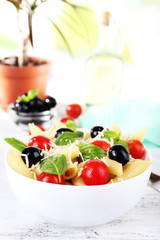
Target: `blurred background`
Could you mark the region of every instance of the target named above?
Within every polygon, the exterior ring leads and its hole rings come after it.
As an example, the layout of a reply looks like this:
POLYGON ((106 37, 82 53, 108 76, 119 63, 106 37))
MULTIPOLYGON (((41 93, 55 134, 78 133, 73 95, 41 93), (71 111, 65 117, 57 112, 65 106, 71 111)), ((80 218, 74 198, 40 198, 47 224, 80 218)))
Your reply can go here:
MULTIPOLYGON (((56 98, 58 102, 65 103, 77 102, 83 105, 86 103, 86 60, 93 52, 97 45, 98 39, 100 15, 103 10, 110 11, 124 42, 124 48, 122 52, 122 56, 124 63, 121 90, 119 94, 106 106, 91 106, 85 114, 80 119, 80 125, 90 127, 97 123, 106 125, 110 125, 113 122, 121 125, 122 129, 128 133, 135 131, 145 126, 148 128, 146 140, 152 143, 160 146, 160 141, 159 137, 160 131, 160 99, 159 95, 160 87, 160 0, 80 0, 71 1, 89 9, 80 8, 77 13, 68 5, 62 6, 60 1, 56 1, 50 0, 48 5, 44 9, 39 8, 33 18, 34 34, 34 49, 30 48, 31 55, 42 56, 52 60, 52 69, 47 88, 48 93, 56 98), (71 57, 66 50, 64 42, 46 16, 46 13, 50 19, 54 19, 63 30, 65 36, 71 47, 74 57, 71 57), (70 31, 72 27, 75 31, 70 31)), ((12 5, 4 0, 0 0, 0 57, 6 56, 17 55, 19 38, 18 34, 16 11, 12 5)), ((25 28, 25 13, 22 17, 24 23, 23 27, 25 28)))

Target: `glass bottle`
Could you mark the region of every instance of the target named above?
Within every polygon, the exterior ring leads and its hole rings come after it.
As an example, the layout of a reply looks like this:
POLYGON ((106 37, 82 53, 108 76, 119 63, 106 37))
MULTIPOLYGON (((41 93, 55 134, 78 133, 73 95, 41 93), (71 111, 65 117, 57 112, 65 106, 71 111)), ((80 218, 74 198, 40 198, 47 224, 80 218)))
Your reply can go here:
POLYGON ((86 78, 86 101, 87 105, 98 104, 108 104, 111 100, 114 95, 120 92, 121 87, 122 73, 123 65, 122 52, 124 47, 124 43, 119 32, 116 27, 112 19, 110 12, 103 12, 103 17, 99 29, 99 39, 98 44, 94 52, 87 61, 86 78))

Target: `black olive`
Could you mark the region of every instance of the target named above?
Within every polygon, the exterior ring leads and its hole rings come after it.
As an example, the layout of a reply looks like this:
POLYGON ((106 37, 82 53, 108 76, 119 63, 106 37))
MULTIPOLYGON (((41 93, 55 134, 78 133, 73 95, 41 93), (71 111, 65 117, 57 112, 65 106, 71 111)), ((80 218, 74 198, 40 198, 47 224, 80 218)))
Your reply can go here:
POLYGON ((55 99, 56 98, 50 97, 52 96, 47 96, 44 101, 45 101, 45 105, 50 109, 55 107, 57 103, 55 99))
POLYGON ((29 112, 29 104, 26 102, 21 101, 23 102, 19 101, 17 101, 15 104, 15 110, 18 112, 29 112))
POLYGON ((34 97, 36 98, 31 99, 29 103, 29 108, 30 112, 39 112, 47 110, 44 105, 44 101, 38 97, 34 97))
POLYGON ((57 130, 55 136, 56 138, 64 132, 74 132, 72 129, 68 128, 61 128, 57 130))
POLYGON ((112 146, 109 150, 109 158, 118 162, 122 164, 123 165, 124 165, 129 162, 129 156, 128 152, 125 147, 119 144, 116 144, 112 146))
POLYGON ((26 164, 26 159, 28 159, 29 163, 29 167, 33 166, 31 165, 35 165, 39 162, 45 157, 41 154, 42 150, 36 147, 28 146, 30 147, 27 147, 23 150, 21 154, 21 158, 22 158, 25 164, 26 164))
POLYGON ((104 128, 101 126, 96 126, 92 128, 90 132, 92 138, 96 137, 99 133, 99 132, 103 131, 104 128))

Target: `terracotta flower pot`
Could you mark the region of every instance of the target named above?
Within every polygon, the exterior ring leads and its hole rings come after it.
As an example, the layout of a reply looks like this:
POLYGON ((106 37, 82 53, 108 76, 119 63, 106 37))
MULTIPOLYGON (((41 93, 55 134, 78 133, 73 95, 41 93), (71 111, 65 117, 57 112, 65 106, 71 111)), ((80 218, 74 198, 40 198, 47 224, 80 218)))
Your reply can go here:
POLYGON ((51 68, 51 62, 45 59, 34 58, 30 58, 30 59, 34 60, 33 59, 37 61, 41 60, 45 63, 39 65, 33 66, 34 65, 19 67, 0 64, 0 105, 2 109, 7 110, 7 106, 11 103, 16 101, 17 97, 27 92, 28 90, 36 88, 39 89, 39 96, 43 98, 45 96, 46 92, 47 82, 51 68))

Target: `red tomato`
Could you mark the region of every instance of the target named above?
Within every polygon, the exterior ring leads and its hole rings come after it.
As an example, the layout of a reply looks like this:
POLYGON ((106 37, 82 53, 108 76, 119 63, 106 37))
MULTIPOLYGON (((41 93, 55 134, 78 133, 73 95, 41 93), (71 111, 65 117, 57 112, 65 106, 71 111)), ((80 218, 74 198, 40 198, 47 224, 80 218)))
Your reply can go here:
POLYGON ((49 150, 51 148, 51 144, 50 139, 44 136, 38 135, 39 136, 32 137, 29 141, 28 146, 32 146, 37 147, 44 150, 49 150))
POLYGON ((108 182, 109 178, 109 173, 108 168, 104 162, 100 160, 95 159, 88 161, 84 166, 82 172, 82 176, 83 180, 86 185, 99 185, 106 184, 108 182))
POLYGON ((66 110, 67 115, 70 117, 75 118, 79 117, 82 111, 82 109, 80 105, 78 104, 69 104, 71 105, 67 105, 66 110))
POLYGON ((130 154, 133 158, 137 159, 141 159, 144 155, 145 153, 145 149, 143 145, 139 140, 134 139, 132 140, 128 140, 127 142, 130 150, 130 154))
MULTIPOLYGON (((43 131, 45 131, 45 129, 40 125, 35 125, 38 127, 43 131)), ((29 135, 31 135, 31 132, 29 130, 29 135)))
POLYGON ((61 178, 61 182, 59 182, 59 178, 58 175, 45 173, 46 172, 42 172, 38 177, 37 180, 40 181, 49 183, 60 184, 64 184, 64 178, 62 174, 61 178))
POLYGON ((66 118, 62 118, 61 121, 62 123, 66 124, 67 120, 75 121, 74 120, 74 118, 70 117, 64 117, 66 118))
POLYGON ((103 140, 96 140, 91 143, 91 144, 95 145, 99 147, 105 151, 106 152, 108 152, 108 149, 111 147, 109 143, 108 143, 103 140))

